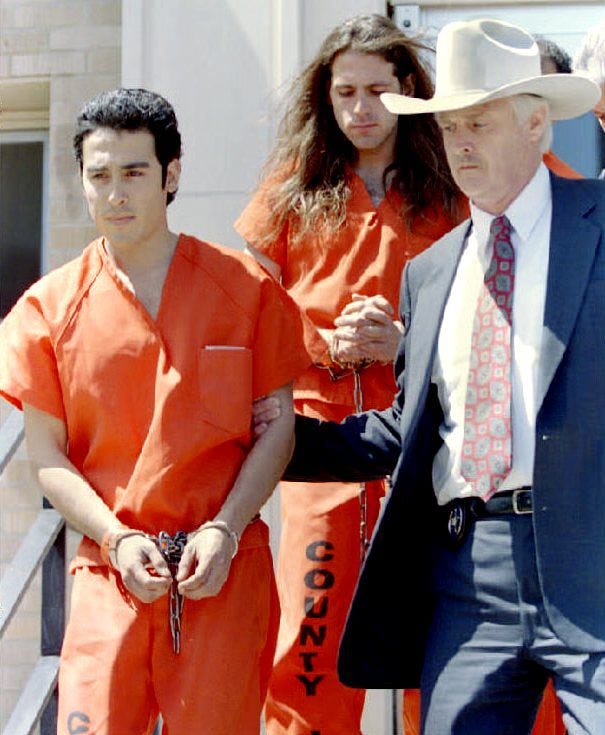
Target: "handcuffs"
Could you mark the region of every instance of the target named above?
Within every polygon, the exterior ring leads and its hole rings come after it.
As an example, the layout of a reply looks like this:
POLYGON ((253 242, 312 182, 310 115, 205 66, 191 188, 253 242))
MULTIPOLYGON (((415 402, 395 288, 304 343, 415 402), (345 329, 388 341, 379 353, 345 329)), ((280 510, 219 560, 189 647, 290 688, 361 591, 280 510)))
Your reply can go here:
POLYGON ((181 622, 184 603, 184 597, 178 590, 178 584, 176 576, 180 561, 187 542, 204 530, 215 528, 229 536, 233 545, 232 560, 237 553, 239 546, 239 537, 224 521, 207 521, 196 530, 189 534, 183 531, 179 531, 172 535, 165 531, 160 531, 157 536, 138 530, 126 529, 106 533, 103 537, 100 547, 102 560, 115 570, 119 571, 117 564, 117 552, 120 542, 131 536, 141 536, 153 542, 168 565, 172 579, 170 591, 169 610, 170 627, 174 654, 180 653, 181 643, 181 622))

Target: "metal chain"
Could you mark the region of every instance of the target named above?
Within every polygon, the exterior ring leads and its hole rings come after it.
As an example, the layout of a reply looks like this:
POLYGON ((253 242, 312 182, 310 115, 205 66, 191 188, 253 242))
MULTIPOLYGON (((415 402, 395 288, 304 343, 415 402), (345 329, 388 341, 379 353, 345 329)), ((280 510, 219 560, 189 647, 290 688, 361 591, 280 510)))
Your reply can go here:
POLYGON ((181 557, 187 541, 187 534, 181 530, 173 536, 164 531, 160 531, 155 542, 160 552, 167 563, 172 576, 172 580, 170 592, 169 613, 170 627, 174 653, 179 655, 181 643, 181 621, 184 604, 184 598, 178 591, 178 584, 175 577, 181 557))
MULTIPOLYGON (((368 503, 366 483, 360 481, 359 490, 360 516, 359 532, 360 538, 360 566, 362 566, 369 546, 368 509, 368 503)), ((354 395, 353 395, 356 414, 363 412, 363 395, 361 381, 360 369, 355 368, 353 372, 354 382, 354 395)))

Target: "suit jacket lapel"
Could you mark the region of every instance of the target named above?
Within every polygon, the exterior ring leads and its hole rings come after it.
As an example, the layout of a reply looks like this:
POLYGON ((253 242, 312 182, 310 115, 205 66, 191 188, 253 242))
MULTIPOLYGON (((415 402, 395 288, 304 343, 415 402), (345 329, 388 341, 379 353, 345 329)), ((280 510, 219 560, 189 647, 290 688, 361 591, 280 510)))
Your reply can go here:
POLYGON ((594 207, 594 202, 585 195, 584 191, 564 180, 551 175, 553 204, 547 288, 537 391, 537 409, 539 410, 570 339, 589 279, 601 231, 584 216, 594 207))

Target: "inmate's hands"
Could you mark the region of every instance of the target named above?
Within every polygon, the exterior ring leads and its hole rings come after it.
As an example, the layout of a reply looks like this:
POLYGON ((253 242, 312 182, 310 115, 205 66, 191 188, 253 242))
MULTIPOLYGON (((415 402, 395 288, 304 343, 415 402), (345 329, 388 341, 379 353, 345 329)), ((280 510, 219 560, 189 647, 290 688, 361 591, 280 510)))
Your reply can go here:
POLYGON ((126 537, 120 541, 116 547, 115 556, 116 566, 121 575, 125 588, 143 602, 150 603, 167 593, 171 585, 172 578, 167 564, 153 541, 141 534, 126 537))
POLYGON ((234 551, 234 542, 225 532, 215 528, 207 528, 191 535, 184 549, 176 577, 179 592, 185 597, 196 600, 217 595, 221 590, 228 576, 234 551))
POLYGON ((401 322, 393 319, 394 309, 382 295, 368 296, 354 294, 350 303, 346 305, 334 322, 335 326, 332 356, 337 362, 345 364, 359 362, 363 360, 372 360, 385 363, 393 362, 403 330, 401 322))

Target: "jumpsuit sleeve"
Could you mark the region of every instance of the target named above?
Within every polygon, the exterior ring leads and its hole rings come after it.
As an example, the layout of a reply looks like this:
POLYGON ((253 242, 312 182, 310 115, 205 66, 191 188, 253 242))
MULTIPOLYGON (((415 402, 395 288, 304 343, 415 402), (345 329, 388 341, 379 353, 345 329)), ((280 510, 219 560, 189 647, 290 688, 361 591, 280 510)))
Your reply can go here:
POLYGON ((288 237, 288 222, 284 224, 278 236, 268 243, 266 237, 267 232, 275 220, 275 214, 270 202, 269 191, 271 185, 275 182, 275 178, 270 178, 261 184, 250 201, 234 224, 235 231, 250 245, 279 265, 282 271, 285 269, 287 261, 288 237))
POLYGON ((0 395, 21 410, 24 402, 65 421, 63 404, 61 384, 50 326, 44 315, 41 301, 31 292, 26 292, 7 316, 0 326, 0 395))
POLYGON ((297 377, 310 365, 312 361, 305 343, 302 316, 297 306, 280 285, 275 282, 269 275, 264 275, 261 284, 261 302, 254 343, 253 364, 253 397, 257 398, 293 381, 297 377))

